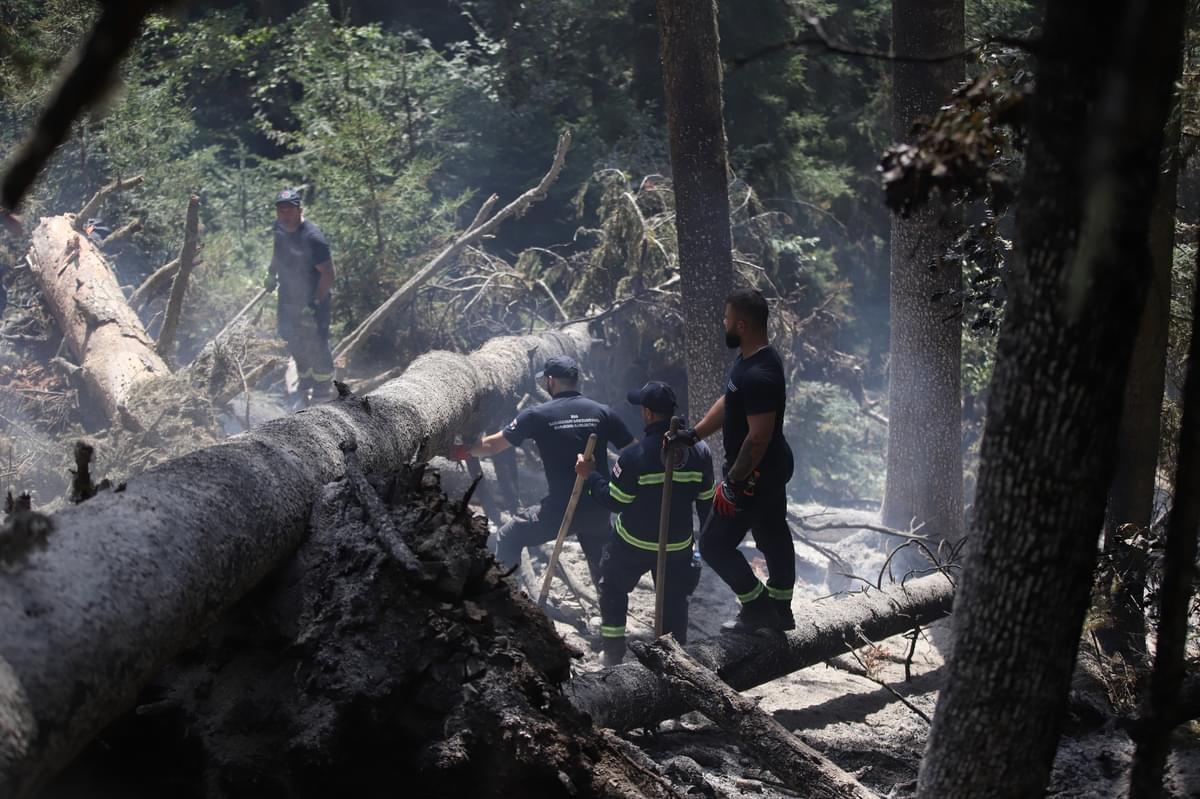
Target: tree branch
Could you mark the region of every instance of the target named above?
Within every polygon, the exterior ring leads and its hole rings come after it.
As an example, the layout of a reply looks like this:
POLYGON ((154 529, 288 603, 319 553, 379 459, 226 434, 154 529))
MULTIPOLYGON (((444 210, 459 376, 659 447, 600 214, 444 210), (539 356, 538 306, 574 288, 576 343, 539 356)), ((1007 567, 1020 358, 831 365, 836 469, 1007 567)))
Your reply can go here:
POLYGON ((935 64, 959 59, 980 51, 992 44, 1001 44, 1034 54, 1038 53, 1039 41, 1004 35, 994 35, 970 47, 949 52, 924 55, 899 54, 890 49, 886 51, 864 48, 840 42, 832 38, 826 31, 820 18, 811 16, 804 19, 812 34, 776 43, 731 61, 732 68, 736 69, 781 51, 807 47, 816 47, 834 54, 900 63, 920 63, 935 64))

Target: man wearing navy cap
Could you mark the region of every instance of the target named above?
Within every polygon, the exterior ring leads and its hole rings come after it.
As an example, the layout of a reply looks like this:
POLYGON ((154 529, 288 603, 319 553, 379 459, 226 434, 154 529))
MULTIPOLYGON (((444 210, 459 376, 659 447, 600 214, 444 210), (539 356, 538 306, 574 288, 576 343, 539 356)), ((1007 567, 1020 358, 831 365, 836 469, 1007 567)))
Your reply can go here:
MULTIPOLYGON (((650 382, 626 395, 629 403, 640 406, 645 436, 622 452, 609 480, 601 473, 594 462, 577 457, 576 473, 587 477, 585 491, 600 504, 617 513, 600 568, 602 662, 606 667, 622 661, 626 648, 626 620, 629 594, 647 570, 655 577, 662 498, 665 475, 663 438, 677 404, 674 391, 664 382, 650 382)), ((708 517, 715 489, 711 451, 702 441, 693 446, 670 449, 674 464, 668 534, 664 615, 664 632, 672 633, 680 643, 687 643, 688 599, 696 586, 692 568, 693 532, 693 506, 701 522, 708 517)))
POLYGON ((298 405, 308 405, 311 390, 313 403, 331 396, 334 368, 329 341, 333 284, 335 275, 329 245, 320 229, 304 217, 299 192, 285 188, 274 198, 277 217, 274 229, 274 249, 265 284, 266 291, 273 291, 278 285, 277 327, 279 335, 287 342, 289 351, 296 364, 299 377, 298 405))
MULTIPOLYGON (((578 390, 580 375, 577 363, 567 355, 547 358, 543 370, 535 375, 552 398, 548 402, 523 410, 504 430, 486 436, 474 448, 459 444, 450 455, 457 460, 495 455, 530 438, 537 444, 548 485, 548 493, 539 506, 525 510, 497 531, 496 559, 509 566, 519 565, 522 549, 555 540, 574 486, 576 456, 583 452, 590 434, 597 434, 596 452, 600 453, 598 470, 607 475, 607 447, 610 443, 619 448, 627 445, 634 439, 623 422, 609 407, 582 396, 578 390)), ((595 582, 609 526, 609 513, 604 507, 581 498, 570 529, 580 541, 595 582)))

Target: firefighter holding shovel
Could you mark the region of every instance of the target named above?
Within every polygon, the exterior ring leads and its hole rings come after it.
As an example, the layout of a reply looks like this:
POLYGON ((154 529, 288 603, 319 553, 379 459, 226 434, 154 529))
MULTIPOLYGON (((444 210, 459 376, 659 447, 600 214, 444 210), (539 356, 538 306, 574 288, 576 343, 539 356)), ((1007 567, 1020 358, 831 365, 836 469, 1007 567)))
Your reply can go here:
POLYGON ((681 643, 687 643, 688 598, 695 589, 699 571, 693 567, 694 522, 693 506, 701 521, 708 517, 714 493, 714 476, 711 452, 701 441, 691 446, 662 446, 676 407, 676 397, 669 384, 654 381, 628 393, 628 401, 640 407, 645 428, 643 438, 623 451, 609 479, 597 470, 595 463, 579 455, 575 474, 586 477, 585 493, 617 514, 600 568, 602 663, 606 666, 618 664, 625 655, 628 595, 646 571, 653 573, 656 586, 656 634, 671 633, 681 643))
MULTIPOLYGON (((586 449, 589 436, 596 435, 595 451, 601 455, 601 473, 607 477, 606 449, 610 443, 618 448, 627 446, 634 439, 623 423, 608 406, 585 397, 579 392, 580 374, 578 364, 568 356, 554 356, 547 359, 543 369, 535 375, 552 398, 548 402, 521 411, 504 430, 485 436, 476 446, 456 445, 449 457, 455 460, 493 456, 528 439, 536 442, 548 484, 548 494, 539 505, 524 510, 497 531, 496 558, 509 567, 519 565, 522 549, 556 540, 556 533, 574 532, 581 544, 594 580, 608 528, 608 510, 588 500, 572 502, 576 474, 572 470, 577 456, 586 449)), ((558 535, 556 549, 560 548, 563 535, 558 535)))

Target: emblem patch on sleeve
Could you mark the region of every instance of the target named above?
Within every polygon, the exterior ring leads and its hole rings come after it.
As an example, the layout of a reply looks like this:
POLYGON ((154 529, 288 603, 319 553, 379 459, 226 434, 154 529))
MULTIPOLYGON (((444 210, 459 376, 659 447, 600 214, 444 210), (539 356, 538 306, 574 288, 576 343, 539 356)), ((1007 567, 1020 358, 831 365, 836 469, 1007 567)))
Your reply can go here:
POLYGON ((622 470, 618 462, 613 466, 612 473, 614 478, 620 477, 622 470))

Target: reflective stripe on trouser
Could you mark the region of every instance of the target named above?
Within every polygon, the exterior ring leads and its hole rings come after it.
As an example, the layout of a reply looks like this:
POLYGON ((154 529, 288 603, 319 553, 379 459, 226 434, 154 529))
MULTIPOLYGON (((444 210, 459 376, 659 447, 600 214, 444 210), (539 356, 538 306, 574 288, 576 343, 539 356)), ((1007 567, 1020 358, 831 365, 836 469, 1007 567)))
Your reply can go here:
POLYGON ((286 339, 290 355, 295 360, 299 379, 307 385, 327 383, 334 379, 335 373, 332 355, 327 334, 323 335, 317 323, 308 315, 304 315, 288 324, 279 326, 287 335, 286 339))
POLYGON ((764 587, 738 548, 748 532, 753 532, 756 547, 761 551, 766 561, 769 578, 765 587, 770 597, 789 598, 795 579, 795 557, 791 530, 787 520, 787 495, 781 490, 768 496, 757 496, 745 509, 740 509, 731 517, 722 516, 713 511, 700 543, 700 549, 703 559, 733 590, 743 602, 752 600, 764 587))
MULTIPOLYGON (((601 637, 609 637, 605 630, 621 630, 624 636, 628 607, 628 597, 643 575, 649 571, 654 579, 657 557, 657 553, 631 547, 616 535, 611 535, 600 566, 600 581, 601 637)), ((687 643, 688 600, 691 587, 691 546, 686 549, 669 553, 667 557, 666 590, 664 598, 664 631, 673 634, 680 643, 687 643)))

